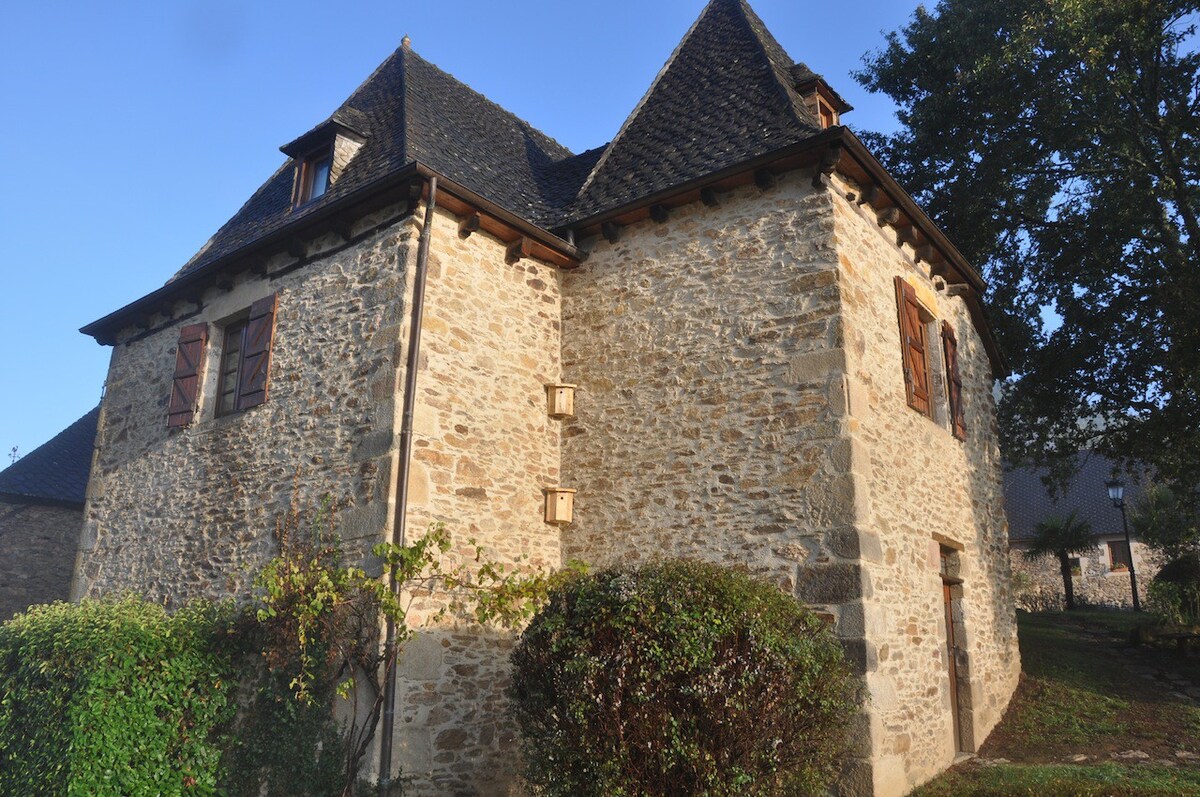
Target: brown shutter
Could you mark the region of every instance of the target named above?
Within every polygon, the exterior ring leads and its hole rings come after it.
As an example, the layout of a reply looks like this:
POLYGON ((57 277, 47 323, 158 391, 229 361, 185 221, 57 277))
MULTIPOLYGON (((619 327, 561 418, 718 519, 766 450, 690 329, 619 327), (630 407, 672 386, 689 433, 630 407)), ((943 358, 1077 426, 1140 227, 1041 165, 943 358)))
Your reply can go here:
POLYGON ((185 326, 181 329, 177 347, 176 362, 169 405, 168 428, 186 427, 192 422, 197 405, 200 379, 203 371, 207 344, 208 327, 206 323, 185 326))
POLYGON ((246 331, 236 409, 241 410, 260 405, 267 401, 272 342, 274 330, 277 296, 273 294, 254 303, 251 308, 246 331))
POLYGON ((927 365, 925 325, 922 319, 922 312, 913 287, 901 277, 896 277, 895 281, 902 351, 902 358, 908 405, 925 415, 930 415, 930 395, 927 365))
POLYGON ((952 428, 953 434, 962 441, 966 439, 965 415, 963 410, 962 391, 962 382, 957 359, 957 341, 954 331, 948 322, 943 321, 942 334, 947 373, 948 396, 952 428))

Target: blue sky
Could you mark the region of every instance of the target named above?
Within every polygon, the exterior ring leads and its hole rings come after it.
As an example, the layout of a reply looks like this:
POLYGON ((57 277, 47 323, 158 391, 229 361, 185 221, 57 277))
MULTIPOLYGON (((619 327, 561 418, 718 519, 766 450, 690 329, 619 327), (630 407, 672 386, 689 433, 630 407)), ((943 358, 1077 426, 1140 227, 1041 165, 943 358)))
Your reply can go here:
MULTIPOLYGON (((609 141, 702 8, 704 0, 641 0, 418 3, 204 0, 49 3, 13 0, 4 8, 5 44, 0 50, 0 149, 5 167, 0 210, 0 469, 13 445, 27 453, 98 403, 111 352, 76 329, 156 288, 178 269, 284 160, 278 148, 329 115, 409 33, 421 55, 578 152, 609 141)), ((856 108, 844 121, 857 129, 894 128, 891 102, 865 94, 850 77, 864 53, 882 46, 884 33, 902 25, 918 4, 907 0, 868 0, 849 6, 804 0, 750 0, 787 52, 823 74, 856 108)))

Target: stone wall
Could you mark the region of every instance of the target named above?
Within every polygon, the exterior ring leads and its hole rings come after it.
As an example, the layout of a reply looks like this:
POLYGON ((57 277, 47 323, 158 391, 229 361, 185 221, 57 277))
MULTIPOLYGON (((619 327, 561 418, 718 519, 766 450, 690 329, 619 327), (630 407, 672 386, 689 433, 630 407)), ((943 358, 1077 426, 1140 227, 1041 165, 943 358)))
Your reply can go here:
MULTIPOLYGON (((530 258, 507 264, 504 244, 482 232, 461 239, 456 218, 440 209, 434 219, 421 348, 408 522, 410 537, 423 533, 430 523, 442 522, 457 542, 474 537, 492 557, 507 565, 553 569, 561 564, 559 528, 544 523, 543 488, 558 484, 560 421, 548 417, 545 385, 560 381, 560 271, 530 258)), ((451 623, 421 633, 406 649, 401 669, 395 758, 410 781, 408 795, 506 794, 516 774, 516 731, 506 718, 504 691, 509 681, 507 654, 513 642, 512 633, 482 632, 475 626, 451 623)), ((425 602, 415 618, 434 607, 425 602)), ((463 549, 452 552, 451 565, 463 549)))
MULTIPOLYGON (((873 214, 844 198, 857 187, 836 180, 834 198, 848 368, 854 481, 862 537, 879 540, 880 556, 864 556, 866 603, 865 617, 875 793, 881 797, 903 794, 950 764, 955 751, 938 538, 963 549, 950 557, 963 584, 955 589, 953 610, 964 634, 957 659, 963 748, 974 749, 1001 717, 1020 672, 1013 610, 990 365, 962 301, 939 291, 908 250, 897 247, 892 229, 878 226, 873 214), (942 383, 932 391, 943 393, 931 419, 907 407, 893 278, 898 275, 908 279, 938 323, 949 320, 957 335, 968 434, 965 442, 950 433, 942 383)), ((943 362, 940 334, 930 335, 931 362, 943 362)))
MULTIPOLYGON (((625 228, 618 244, 599 243, 583 266, 565 275, 563 310, 563 379, 578 384, 574 416, 563 427, 563 469, 566 485, 577 489, 574 523, 564 533, 565 555, 599 564, 684 556, 747 566, 793 591, 801 563, 857 557, 856 544, 839 534, 852 526, 852 498, 836 400, 842 382, 831 378, 841 360, 836 257, 828 196, 813 192, 801 175, 788 175, 768 194, 750 186, 724 196, 720 208, 695 203, 675 210, 665 225, 647 221, 625 228)), ((828 597, 829 603, 855 598, 858 585, 848 583, 844 594, 828 597)))
POLYGON ((664 225, 648 221, 625 228, 618 244, 599 243, 582 267, 564 275, 564 379, 579 384, 573 417, 563 428, 563 472, 566 485, 577 488, 574 523, 564 531, 565 555, 595 564, 644 561, 666 556, 691 557, 749 568, 827 615, 860 671, 866 667, 862 595, 862 558, 878 557, 878 541, 860 535, 855 523, 857 503, 848 430, 839 264, 830 194, 813 188, 807 174, 791 173, 766 192, 750 186, 722 196, 719 208, 697 203, 674 209, 664 225))
POLYGON ((195 595, 216 598, 246 595, 255 570, 277 551, 272 531, 293 502, 303 511, 315 509, 325 494, 338 502, 337 526, 353 551, 367 552, 389 522, 396 386, 404 355, 397 345, 405 307, 404 280, 415 237, 412 222, 386 223, 399 212, 394 207, 360 223, 359 230, 383 223, 383 230, 347 247, 335 236, 312 243, 313 251, 329 251, 299 269, 291 256, 275 257, 265 278, 244 274, 228 289, 209 289, 198 312, 146 333, 128 330, 114 348, 97 436, 98 453, 92 469, 75 597, 131 591, 174 606, 195 595), (214 416, 222 324, 273 291, 279 296, 267 403, 223 418, 214 416), (168 432, 166 415, 179 327, 201 321, 209 322, 210 345, 197 419, 187 430, 168 432))
MULTIPOLYGON (((394 208, 358 223, 356 230, 385 226, 349 247, 332 237, 311 245, 328 253, 303 266, 284 256, 270 262, 270 278, 241 277, 229 290, 209 290, 199 312, 145 335, 131 329, 113 353, 86 516, 85 546, 74 592, 79 597, 129 590, 175 606, 190 597, 244 596, 256 569, 277 551, 272 535, 278 517, 291 506, 315 507, 326 493, 337 500, 337 526, 352 554, 362 557, 391 531, 403 371, 408 343, 411 278, 423 207, 411 218, 387 225, 394 208), (279 294, 268 403, 234 415, 213 417, 222 323, 273 290, 279 294), (180 325, 210 321, 210 348, 197 422, 182 432, 167 432, 166 410, 180 325)), ((545 384, 560 381, 560 272, 533 259, 507 264, 504 244, 482 233, 462 240, 455 217, 439 210, 433 231, 418 381, 407 527, 410 541, 443 522, 456 544, 446 561, 451 568, 468 554, 467 539, 477 539, 491 557, 508 565, 554 568, 560 564, 559 530, 543 521, 543 489, 559 481, 559 422, 547 417, 545 384)), ((405 650, 401 668, 395 756, 412 794, 506 794, 515 777, 515 735, 503 708, 512 635, 445 621, 421 633, 405 650)), ((411 621, 420 625, 440 606, 418 600, 411 621)))
POLYGON ((0 623, 33 605, 68 599, 82 521, 82 509, 74 507, 49 505, 35 503, 0 501, 0 623))
MULTIPOLYGON (((1129 574, 1126 570, 1113 571, 1106 543, 1110 540, 1123 542, 1123 537, 1098 539, 1096 547, 1078 556, 1080 563, 1079 573, 1073 577, 1073 590, 1076 601, 1081 605, 1117 608, 1132 608, 1132 602, 1129 574)), ((1057 558, 1049 556, 1030 561, 1023 554, 1024 546, 1014 546, 1010 552, 1014 581, 1015 602, 1018 608, 1028 611, 1060 610, 1065 608, 1063 583, 1057 558)), ((1147 600, 1147 588, 1161 565, 1157 555, 1140 542, 1133 540, 1132 547, 1139 597, 1144 607, 1147 600)))

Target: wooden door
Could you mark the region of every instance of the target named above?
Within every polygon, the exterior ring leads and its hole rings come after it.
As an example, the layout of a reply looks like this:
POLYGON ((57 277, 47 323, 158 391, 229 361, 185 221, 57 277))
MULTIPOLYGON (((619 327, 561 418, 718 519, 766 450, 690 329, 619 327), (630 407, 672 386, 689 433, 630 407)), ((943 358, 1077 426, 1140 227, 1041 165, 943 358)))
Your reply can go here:
POLYGON ((961 733, 959 713, 959 705, 957 665, 957 645, 956 641, 958 634, 954 618, 952 591, 952 584, 943 581, 943 595, 946 635, 947 657, 955 751, 962 751, 961 733))

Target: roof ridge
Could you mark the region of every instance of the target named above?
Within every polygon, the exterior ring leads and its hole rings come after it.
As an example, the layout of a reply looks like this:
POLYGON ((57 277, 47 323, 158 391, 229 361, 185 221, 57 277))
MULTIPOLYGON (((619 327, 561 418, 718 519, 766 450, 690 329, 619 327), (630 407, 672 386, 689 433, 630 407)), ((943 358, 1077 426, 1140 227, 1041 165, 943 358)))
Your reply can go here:
POLYGON ((650 86, 625 120, 615 136, 604 147, 604 151, 576 193, 575 199, 583 197, 607 161, 610 154, 643 109, 654 92, 702 21, 721 0, 710 0, 676 46, 656 75, 650 86))

